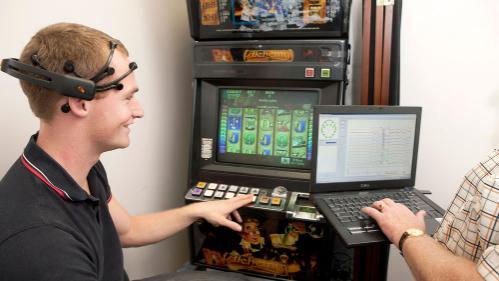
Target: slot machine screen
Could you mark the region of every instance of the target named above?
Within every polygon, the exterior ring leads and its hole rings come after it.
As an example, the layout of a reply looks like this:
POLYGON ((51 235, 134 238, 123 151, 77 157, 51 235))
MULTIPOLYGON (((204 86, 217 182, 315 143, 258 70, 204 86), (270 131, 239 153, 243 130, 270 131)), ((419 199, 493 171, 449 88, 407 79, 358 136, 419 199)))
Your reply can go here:
POLYGON ((300 169, 309 169, 312 152, 312 106, 319 103, 319 90, 286 90, 239 88, 220 88, 219 93, 219 107, 217 157, 218 162, 300 169))

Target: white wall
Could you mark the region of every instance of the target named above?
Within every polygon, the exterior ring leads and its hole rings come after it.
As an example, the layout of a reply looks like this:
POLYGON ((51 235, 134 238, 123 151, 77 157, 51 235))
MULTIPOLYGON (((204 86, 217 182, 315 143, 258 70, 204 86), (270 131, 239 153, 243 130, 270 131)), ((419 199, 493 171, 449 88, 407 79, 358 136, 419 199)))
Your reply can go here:
MULTIPOLYGON (((145 118, 137 121, 132 128, 132 144, 127 150, 111 152, 103 156, 114 195, 132 214, 136 214, 172 208, 183 204, 183 195, 186 190, 192 96, 191 87, 191 42, 188 26, 187 11, 184 0, 114 0, 102 1, 94 0, 76 1, 54 0, 39 1, 17 0, 1 0, 0 5, 0 58, 18 57, 23 47, 34 33, 46 25, 63 21, 81 23, 101 30, 121 40, 128 48, 131 56, 139 65, 136 75, 140 89, 138 97, 145 111, 145 118)), ((30 135, 35 132, 38 124, 31 112, 16 79, 1 72, 0 85, 2 97, 1 123, 0 176, 3 176, 12 163, 18 158, 30 135)), ((136 278, 173 270, 188 259, 188 245, 186 231, 160 244, 139 249, 125 249, 125 265, 131 277, 136 278)))
MULTIPOLYGON (((462 0, 404 0, 403 4, 401 46, 401 105, 423 106, 421 134, 416 186, 422 189, 429 189, 434 193, 429 197, 444 208, 448 206, 465 173, 486 156, 494 148, 499 148, 499 17, 499 2, 495 0, 468 1, 462 0)), ((412 280, 407 267, 398 253, 392 250, 389 268, 389 280, 412 280)))
MULTIPOLYGON (((191 67, 190 41, 184 0, 114 0, 102 1, 92 0, 80 1, 48 0, 44 1, 2 0, 0 4, 0 57, 18 57, 22 48, 37 30, 51 23, 65 21, 82 23, 103 30, 124 42, 139 65, 136 75, 140 86, 139 98, 147 115, 132 127, 132 145, 127 150, 111 152, 103 157, 115 195, 131 213, 136 214, 171 208, 181 205, 187 177, 188 148, 190 135, 191 99, 190 83, 191 67)), ((404 0, 401 53, 401 104, 423 106, 423 118, 417 181, 417 187, 434 191, 431 198, 443 207, 448 205, 465 172, 499 143, 499 83, 497 67, 499 63, 499 3, 495 0, 468 1, 460 0, 404 0)), ((3 105, 0 114, 2 136, 1 141, 0 175, 4 174, 14 160, 18 157, 28 138, 37 129, 37 121, 32 116, 16 79, 0 73, 3 105)), ((183 233, 157 245, 125 251, 125 265, 132 278, 173 270, 188 258, 187 236, 183 233)), ((391 253, 388 280, 411 280, 407 267, 396 252, 391 253)))

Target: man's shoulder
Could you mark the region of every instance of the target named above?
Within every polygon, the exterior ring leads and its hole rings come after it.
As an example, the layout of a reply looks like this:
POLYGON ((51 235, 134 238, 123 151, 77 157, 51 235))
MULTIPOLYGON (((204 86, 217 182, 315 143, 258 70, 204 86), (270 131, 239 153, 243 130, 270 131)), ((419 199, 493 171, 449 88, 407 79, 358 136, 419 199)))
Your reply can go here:
POLYGON ((0 188, 3 188, 3 186, 10 184, 10 181, 17 178, 18 177, 23 175, 27 175, 27 173, 23 173, 21 162, 19 157, 11 166, 7 171, 0 181, 0 188))
POLYGON ((5 175, 0 182, 0 226, 0 243, 15 234, 42 226, 52 224, 63 224, 62 222, 67 221, 64 210, 60 208, 60 204, 53 204, 53 202, 59 200, 52 191, 47 188, 44 183, 33 176, 23 167, 20 161, 16 161, 5 175))
POLYGON ((499 149, 494 149, 486 158, 479 163, 475 169, 475 171, 481 171, 481 175, 480 180, 483 184, 478 185, 478 189, 482 196, 484 192, 488 194, 491 190, 496 195, 498 194, 499 186, 499 149))

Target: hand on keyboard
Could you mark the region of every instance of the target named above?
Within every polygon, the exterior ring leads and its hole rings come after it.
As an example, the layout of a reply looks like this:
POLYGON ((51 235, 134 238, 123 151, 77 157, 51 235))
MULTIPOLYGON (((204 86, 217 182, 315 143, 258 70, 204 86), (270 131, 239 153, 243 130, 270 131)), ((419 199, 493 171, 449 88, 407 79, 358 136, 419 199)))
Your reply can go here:
POLYGON ((417 228, 425 231, 424 217, 426 213, 424 210, 420 211, 415 214, 403 204, 397 203, 388 198, 386 198, 375 202, 369 207, 362 208, 362 211, 374 219, 383 232, 394 245, 398 246, 399 240, 405 231, 410 228, 417 228))

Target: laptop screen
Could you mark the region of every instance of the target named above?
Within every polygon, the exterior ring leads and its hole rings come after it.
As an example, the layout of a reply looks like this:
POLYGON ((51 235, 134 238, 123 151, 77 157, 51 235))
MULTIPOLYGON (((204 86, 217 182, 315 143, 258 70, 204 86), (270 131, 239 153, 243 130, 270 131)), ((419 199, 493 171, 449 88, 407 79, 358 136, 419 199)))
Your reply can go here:
POLYGON ((318 106, 315 111, 314 121, 315 129, 314 134, 313 183, 320 185, 358 187, 354 189, 383 187, 381 184, 392 186, 413 185, 414 183, 421 108, 411 107, 349 106, 318 106))

